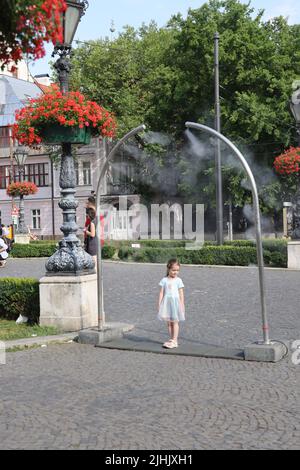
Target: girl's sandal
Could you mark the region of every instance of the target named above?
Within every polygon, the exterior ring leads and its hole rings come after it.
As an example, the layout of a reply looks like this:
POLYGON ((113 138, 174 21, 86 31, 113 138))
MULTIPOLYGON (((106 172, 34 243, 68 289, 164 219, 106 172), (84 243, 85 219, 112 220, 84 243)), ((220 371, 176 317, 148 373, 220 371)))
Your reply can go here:
POLYGON ((168 349, 178 348, 176 347, 178 347, 178 343, 173 340, 169 340, 168 342, 164 343, 164 345, 163 346, 168 349))

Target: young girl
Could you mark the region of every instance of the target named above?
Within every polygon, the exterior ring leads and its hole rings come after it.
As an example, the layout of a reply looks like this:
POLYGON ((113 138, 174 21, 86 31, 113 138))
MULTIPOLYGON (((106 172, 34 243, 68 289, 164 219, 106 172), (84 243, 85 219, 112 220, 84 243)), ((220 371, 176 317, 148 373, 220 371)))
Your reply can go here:
POLYGON ((158 316, 159 319, 168 323, 168 328, 170 336, 169 340, 163 344, 163 347, 170 349, 178 348, 179 321, 185 321, 185 316, 184 295, 183 291, 184 285, 182 281, 178 276, 180 265, 179 261, 176 259, 170 259, 167 265, 167 275, 161 280, 159 284, 161 288, 159 296, 158 307, 159 311, 158 316))

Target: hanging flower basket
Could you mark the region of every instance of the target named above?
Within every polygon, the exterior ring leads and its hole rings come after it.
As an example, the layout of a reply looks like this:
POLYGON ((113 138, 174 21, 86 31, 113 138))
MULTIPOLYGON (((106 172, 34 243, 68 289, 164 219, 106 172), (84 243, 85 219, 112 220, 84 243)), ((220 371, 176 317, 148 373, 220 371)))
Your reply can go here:
POLYGON ((72 143, 89 143, 90 136, 114 137, 116 129, 116 122, 114 116, 105 109, 96 103, 88 100, 80 92, 71 92, 64 94, 55 86, 50 91, 36 99, 30 100, 28 105, 16 113, 16 123, 13 127, 13 134, 20 144, 32 147, 38 146, 42 143, 49 144, 57 144, 65 142, 72 143))
POLYGON ((11 183, 7 188, 7 195, 11 197, 15 197, 26 196, 35 194, 38 190, 37 186, 34 183, 30 182, 18 182, 14 183, 11 183))
POLYGON ((91 130, 87 127, 82 128, 76 127, 67 127, 56 124, 49 125, 44 128, 40 130, 40 134, 42 141, 46 144, 51 144, 51 145, 64 143, 79 144, 84 144, 88 145, 91 140, 91 130))
POLYGON ((286 151, 282 154, 275 158, 274 162, 274 166, 275 170, 278 174, 287 176, 293 174, 300 174, 300 147, 296 148, 292 147, 286 151))

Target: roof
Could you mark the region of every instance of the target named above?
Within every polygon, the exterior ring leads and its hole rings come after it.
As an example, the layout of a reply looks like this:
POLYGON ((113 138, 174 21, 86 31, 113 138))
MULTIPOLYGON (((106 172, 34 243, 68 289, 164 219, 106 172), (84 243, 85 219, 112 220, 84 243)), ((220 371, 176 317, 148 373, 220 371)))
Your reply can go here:
POLYGON ((34 83, 29 82, 12 77, 0 74, 0 127, 12 125, 15 121, 15 112, 26 104, 28 99, 38 97, 41 93, 41 89, 34 83))
POLYGON ((50 91, 51 89, 51 87, 47 85, 46 85, 36 82, 36 84, 40 89, 40 91, 41 89, 43 93, 46 93, 50 91))

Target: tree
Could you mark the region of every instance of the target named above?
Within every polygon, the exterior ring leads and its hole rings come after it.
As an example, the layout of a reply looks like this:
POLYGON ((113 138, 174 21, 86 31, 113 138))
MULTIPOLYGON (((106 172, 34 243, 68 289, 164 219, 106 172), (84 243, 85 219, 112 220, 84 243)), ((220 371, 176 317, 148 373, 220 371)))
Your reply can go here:
MULTIPOLYGON (((163 55, 168 49, 172 33, 166 29, 158 29, 154 22, 148 26, 144 26, 138 30, 127 26, 117 39, 110 41, 106 38, 84 44, 75 51, 73 61, 72 85, 74 89, 80 89, 91 99, 103 103, 109 109, 115 113, 118 121, 119 135, 124 135, 124 133, 143 122, 152 125, 148 119, 148 115, 159 110, 151 98, 155 92, 154 86, 162 94, 162 90, 158 88, 163 74, 163 55)), ((161 121, 162 117, 161 113, 156 113, 156 120, 161 121)), ((157 123, 153 130, 159 130, 159 123, 157 123)))

